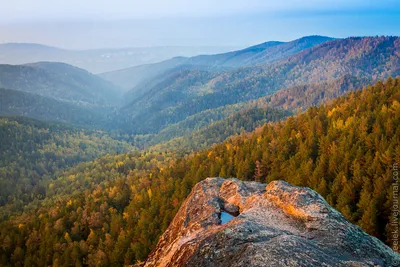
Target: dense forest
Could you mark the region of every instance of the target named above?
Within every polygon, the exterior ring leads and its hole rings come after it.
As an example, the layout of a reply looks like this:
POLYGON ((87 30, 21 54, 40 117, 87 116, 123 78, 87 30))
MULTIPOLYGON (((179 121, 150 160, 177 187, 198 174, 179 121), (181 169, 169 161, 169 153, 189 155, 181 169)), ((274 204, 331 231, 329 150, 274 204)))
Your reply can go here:
MULTIPOLYGON (((54 173, 51 178, 43 181, 39 198, 25 206, 23 210, 13 210, 3 215, 5 220, 0 223, 0 264, 6 266, 47 266, 91 265, 100 266, 132 264, 144 260, 170 222, 191 189, 197 182, 207 177, 221 176, 266 182, 279 179, 285 180, 295 185, 308 186, 320 193, 331 205, 341 212, 352 222, 357 224, 365 231, 392 245, 390 237, 391 227, 389 223, 393 198, 391 165, 400 162, 400 156, 395 152, 400 144, 400 79, 390 79, 385 83, 380 82, 361 91, 353 92, 326 105, 309 108, 305 113, 290 117, 284 121, 270 122, 253 132, 234 137, 210 148, 181 157, 172 154, 153 152, 139 152, 117 155, 109 155, 54 173)), ((52 147, 65 137, 51 139, 47 147, 52 147)), ((15 126, 19 128, 19 122, 7 122, 15 126)))
POLYGON ((114 154, 125 153, 134 150, 133 146, 124 141, 122 135, 117 141, 116 137, 111 137, 109 133, 98 131, 91 131, 80 128, 56 123, 44 122, 22 117, 0 117, 0 145, 2 149, 0 151, 0 206, 8 204, 8 210, 16 210, 24 204, 36 199, 40 199, 44 197, 45 188, 43 182, 58 170, 64 168, 71 167, 77 163, 92 160, 107 153, 114 154))
MULTIPOLYGON (((251 108, 245 109, 231 115, 224 119, 219 120, 199 129, 183 135, 158 144, 151 147, 150 150, 161 151, 170 151, 182 153, 187 153, 191 151, 208 148, 212 145, 223 142, 229 137, 251 131, 264 124, 267 122, 277 121, 285 118, 291 114, 291 112, 277 109, 269 108, 267 104, 262 105, 255 105, 251 108)), ((156 135, 149 143, 156 141, 163 135, 156 135)))
POLYGON ((64 101, 56 100, 56 99, 22 91, 5 89, 0 88, 0 115, 5 116, 25 116, 41 120, 55 121, 77 125, 89 128, 107 128, 108 122, 107 124, 109 109, 105 108, 103 110, 75 105, 64 101))

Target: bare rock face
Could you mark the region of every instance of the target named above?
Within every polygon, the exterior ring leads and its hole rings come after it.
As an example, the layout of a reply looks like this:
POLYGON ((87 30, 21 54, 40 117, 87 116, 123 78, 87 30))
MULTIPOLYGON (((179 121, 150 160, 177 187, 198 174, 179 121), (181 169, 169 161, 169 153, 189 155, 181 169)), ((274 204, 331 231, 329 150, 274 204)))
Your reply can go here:
POLYGON ((146 261, 145 266, 244 266, 248 267, 255 266, 398 266, 400 256, 377 239, 363 232, 359 227, 352 224, 342 215, 331 207, 322 197, 311 189, 292 186, 282 181, 274 181, 267 185, 254 182, 243 182, 237 179, 209 178, 197 184, 183 204, 173 221, 161 238, 157 246, 146 261), (236 216, 228 222, 222 225, 221 217, 226 213, 236 216))

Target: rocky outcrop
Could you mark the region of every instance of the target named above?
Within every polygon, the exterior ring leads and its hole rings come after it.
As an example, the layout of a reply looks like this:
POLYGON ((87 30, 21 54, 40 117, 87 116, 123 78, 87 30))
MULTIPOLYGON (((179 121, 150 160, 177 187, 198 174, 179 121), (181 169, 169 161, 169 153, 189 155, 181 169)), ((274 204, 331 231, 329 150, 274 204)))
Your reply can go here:
POLYGON ((377 239, 363 232, 359 227, 352 224, 342 215, 331 207, 322 197, 311 189, 292 186, 282 181, 274 181, 267 185, 254 182, 243 182, 237 179, 209 178, 197 184, 183 204, 170 226, 162 236, 158 244, 145 263, 145 266, 259 266, 397 266, 400 256, 377 239), (236 217, 222 225, 221 215, 226 212, 236 217))

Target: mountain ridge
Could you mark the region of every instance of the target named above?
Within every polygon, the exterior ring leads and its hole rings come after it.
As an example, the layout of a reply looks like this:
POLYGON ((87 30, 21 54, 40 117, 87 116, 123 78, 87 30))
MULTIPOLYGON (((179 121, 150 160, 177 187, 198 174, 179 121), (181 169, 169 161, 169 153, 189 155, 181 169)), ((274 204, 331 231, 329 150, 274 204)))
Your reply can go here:
POLYGON ((308 36, 288 42, 271 41, 249 47, 241 50, 213 55, 200 55, 188 58, 176 57, 172 59, 161 62, 140 67, 135 67, 108 73, 100 74, 100 76, 110 81, 127 89, 132 89, 134 86, 153 78, 176 67, 183 66, 189 69, 213 71, 217 71, 250 65, 271 62, 295 53, 311 46, 319 44, 331 40, 335 38, 320 36, 308 36), (136 71, 146 66, 147 73, 142 78, 136 71), (133 82, 126 80, 129 77, 137 77, 133 82), (127 75, 121 83, 121 72, 127 75), (267 53, 267 49, 273 49, 267 53))
MULTIPOLYGON (((132 108, 125 106, 123 110, 132 118, 139 117, 147 119, 149 127, 142 132, 158 131, 166 126, 164 122, 176 123, 185 118, 201 111, 227 105, 255 99, 272 94, 284 88, 309 84, 330 83, 337 79, 346 75, 352 75, 357 79, 372 82, 400 74, 400 37, 366 37, 341 39, 323 43, 282 60, 265 65, 258 65, 254 67, 243 67, 218 73, 192 70, 177 71, 175 75, 181 75, 181 79, 172 79, 173 73, 160 78, 157 82, 142 90, 141 98, 146 99, 145 105, 136 102, 132 108), (163 102, 163 107, 156 104, 163 102)), ((140 125, 135 125, 134 128, 140 129, 140 125)))

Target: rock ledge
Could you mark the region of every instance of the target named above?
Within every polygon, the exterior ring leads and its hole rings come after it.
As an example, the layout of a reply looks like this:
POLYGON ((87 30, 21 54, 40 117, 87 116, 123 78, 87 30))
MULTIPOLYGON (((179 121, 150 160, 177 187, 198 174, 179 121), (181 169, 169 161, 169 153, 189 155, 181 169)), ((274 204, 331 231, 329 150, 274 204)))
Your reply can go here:
POLYGON ((145 263, 145 266, 244 266, 248 267, 255 266, 397 266, 396 262, 400 262, 400 256, 377 239, 363 232, 359 227, 352 224, 342 215, 331 207, 321 196, 311 189, 292 186, 282 181, 274 181, 267 185, 254 182, 243 182, 237 179, 207 178, 195 186, 155 248, 145 263), (225 224, 221 224, 221 211, 237 216, 225 224))

